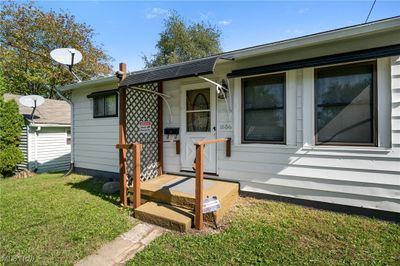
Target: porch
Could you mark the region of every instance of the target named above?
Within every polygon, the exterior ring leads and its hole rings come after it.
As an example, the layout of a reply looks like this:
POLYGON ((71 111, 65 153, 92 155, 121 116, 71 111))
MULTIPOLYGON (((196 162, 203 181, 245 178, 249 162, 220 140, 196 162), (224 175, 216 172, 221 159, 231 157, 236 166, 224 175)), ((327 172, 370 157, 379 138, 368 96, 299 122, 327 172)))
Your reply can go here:
MULTIPOLYGON (((184 232, 191 228, 194 224, 194 219, 195 201, 196 197, 195 192, 195 178, 186 176, 181 176, 164 174, 153 179, 141 183, 141 206, 135 209, 135 217, 143 221, 159 225, 171 229, 184 232)), ((219 222, 223 216, 233 206, 239 195, 239 185, 235 183, 209 179, 204 179, 202 199, 214 197, 220 202, 220 208, 212 213, 205 213, 204 220, 209 223, 219 222)), ((134 202, 134 188, 130 186, 128 190, 131 194, 131 202, 134 202)))

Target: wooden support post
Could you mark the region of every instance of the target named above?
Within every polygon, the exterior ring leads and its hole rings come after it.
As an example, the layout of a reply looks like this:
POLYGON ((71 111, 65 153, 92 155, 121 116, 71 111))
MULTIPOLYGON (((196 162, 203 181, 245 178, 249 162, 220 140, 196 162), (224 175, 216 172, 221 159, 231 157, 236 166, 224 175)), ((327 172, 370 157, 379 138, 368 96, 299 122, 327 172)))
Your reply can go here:
MULTIPOLYGON (((163 173, 163 99, 160 97, 158 97, 158 174, 160 177, 163 173)), ((159 81, 158 86, 158 91, 159 93, 163 93, 163 83, 159 81)))
POLYGON ((231 138, 227 138, 226 143, 226 157, 231 157, 231 138))
POLYGON ((196 176, 195 197, 195 228, 200 231, 203 227, 203 178, 204 172, 203 174, 204 166, 204 144, 199 144, 201 145, 196 144, 196 176))
MULTIPOLYGON (((127 167, 126 160, 127 149, 119 149, 119 168, 120 190, 120 203, 127 207, 127 175, 126 171, 127 167)), ((119 144, 123 145, 126 144, 126 88, 120 87, 119 92, 119 144)), ((126 64, 120 63, 119 69, 123 74, 121 81, 126 78, 126 64)))
POLYGON ((178 154, 179 156, 180 152, 180 140, 176 140, 176 154, 178 154))
POLYGON ((141 179, 140 174, 141 176, 140 164, 140 160, 141 154, 140 156, 141 150, 141 144, 135 143, 133 147, 133 171, 132 175, 133 179, 133 187, 134 191, 133 196, 133 207, 134 209, 138 208, 141 204, 141 186, 140 188, 141 183, 141 179))

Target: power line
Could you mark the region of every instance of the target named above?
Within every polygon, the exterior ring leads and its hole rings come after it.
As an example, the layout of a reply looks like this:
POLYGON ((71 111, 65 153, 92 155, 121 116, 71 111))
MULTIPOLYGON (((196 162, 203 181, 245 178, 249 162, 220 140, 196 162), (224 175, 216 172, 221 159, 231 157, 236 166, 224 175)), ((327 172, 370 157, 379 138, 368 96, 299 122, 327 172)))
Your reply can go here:
POLYGON ((367 23, 372 12, 374 7, 377 0, 374 0, 374 1, 371 7, 367 17, 365 21, 365 23, 367 23))

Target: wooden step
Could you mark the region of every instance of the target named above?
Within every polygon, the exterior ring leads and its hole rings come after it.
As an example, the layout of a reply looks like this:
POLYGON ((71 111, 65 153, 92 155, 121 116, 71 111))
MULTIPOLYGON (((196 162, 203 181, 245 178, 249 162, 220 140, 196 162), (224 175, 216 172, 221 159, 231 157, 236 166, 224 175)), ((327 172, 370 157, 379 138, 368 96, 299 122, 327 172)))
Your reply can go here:
POLYGON ((135 210, 135 217, 143 221, 176 231, 185 232, 191 228, 193 223, 194 217, 193 212, 185 209, 173 206, 160 203, 151 202, 147 202, 139 207, 135 210))
MULTIPOLYGON (((141 198, 150 201, 158 202, 190 210, 194 210, 195 197, 194 193, 195 189, 195 178, 182 176, 168 175, 162 175, 162 176, 152 179, 141 184, 141 198)), ((239 184, 217 180, 204 179, 204 191, 203 198, 216 196, 220 202, 221 208, 216 213, 216 220, 219 221, 226 212, 233 206, 239 195, 239 184)), ((213 219, 211 215, 205 215, 205 221, 211 221, 213 219)))

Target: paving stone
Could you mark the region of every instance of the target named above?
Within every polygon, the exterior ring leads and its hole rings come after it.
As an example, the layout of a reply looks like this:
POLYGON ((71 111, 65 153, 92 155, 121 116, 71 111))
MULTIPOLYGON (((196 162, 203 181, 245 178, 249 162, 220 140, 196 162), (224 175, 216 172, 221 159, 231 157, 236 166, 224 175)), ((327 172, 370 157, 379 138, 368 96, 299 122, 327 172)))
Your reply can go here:
POLYGON ((140 251, 153 240, 162 234, 164 230, 158 227, 151 225, 141 223, 143 224, 139 224, 129 231, 119 236, 112 241, 106 244, 99 249, 93 254, 88 256, 75 264, 79 266, 90 266, 94 265, 99 266, 109 266, 122 265, 133 257, 137 253, 140 251))

